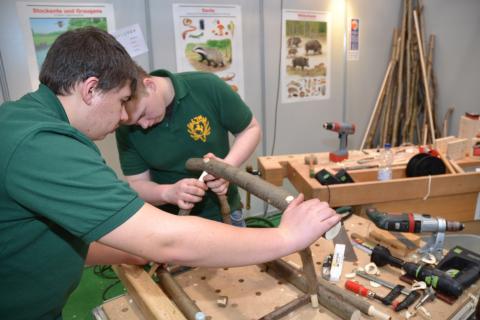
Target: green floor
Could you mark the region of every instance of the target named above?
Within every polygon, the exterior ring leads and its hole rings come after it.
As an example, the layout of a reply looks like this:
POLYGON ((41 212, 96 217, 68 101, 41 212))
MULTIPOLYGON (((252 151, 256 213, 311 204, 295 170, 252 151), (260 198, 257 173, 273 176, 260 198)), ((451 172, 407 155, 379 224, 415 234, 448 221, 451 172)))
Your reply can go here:
POLYGON ((77 320, 89 319, 88 320, 94 319, 91 313, 92 309, 102 304, 104 300, 101 296, 105 296, 106 300, 120 295, 124 293, 124 288, 111 269, 105 270, 98 266, 96 267, 86 267, 82 276, 81 282, 68 301, 63 311, 63 319, 68 320, 74 319, 77 320))

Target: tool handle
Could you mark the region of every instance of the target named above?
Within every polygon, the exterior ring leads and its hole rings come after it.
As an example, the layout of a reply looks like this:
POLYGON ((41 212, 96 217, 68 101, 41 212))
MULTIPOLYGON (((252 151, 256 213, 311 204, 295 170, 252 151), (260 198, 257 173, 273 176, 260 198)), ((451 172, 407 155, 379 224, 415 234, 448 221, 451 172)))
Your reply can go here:
POLYGON ((351 280, 347 280, 345 283, 345 288, 353 292, 365 297, 371 297, 370 290, 365 287, 361 285, 357 282, 351 280))
POLYGON ((411 291, 410 293, 405 299, 398 303, 398 304, 394 302, 394 309, 397 313, 398 312, 409 307, 420 297, 420 293, 417 291, 411 291))

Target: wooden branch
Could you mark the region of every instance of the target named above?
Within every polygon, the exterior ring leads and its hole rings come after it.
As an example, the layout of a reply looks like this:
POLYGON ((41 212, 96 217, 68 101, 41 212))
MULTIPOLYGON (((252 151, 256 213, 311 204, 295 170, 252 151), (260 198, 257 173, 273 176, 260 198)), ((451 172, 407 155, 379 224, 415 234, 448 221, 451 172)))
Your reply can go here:
POLYGON ((435 143, 435 133, 432 112, 432 108, 430 95, 429 84, 427 77, 426 68, 424 58, 424 54, 421 36, 420 32, 417 12, 414 9, 414 15, 413 13, 414 18, 415 26, 417 37, 421 66, 423 82, 425 90, 425 95, 428 118, 430 133, 432 139, 432 143, 435 143))
POLYGON ((400 35, 400 42, 399 57, 397 77, 397 96, 394 114, 393 121, 392 147, 397 145, 397 137, 399 133, 400 118, 400 114, 402 109, 403 95, 403 80, 405 49, 407 22, 407 1, 403 1, 403 10, 402 25, 400 35))
POLYGON ((381 106, 383 98, 385 94, 385 88, 391 73, 392 73, 393 63, 394 62, 390 61, 387 68, 380 90, 375 103, 374 109, 371 116, 366 130, 359 150, 370 147, 370 144, 375 131, 372 128, 372 123, 377 123, 379 115, 381 111, 381 106))
MULTIPOLYGON (((255 195, 268 203, 273 205, 283 212, 288 206, 288 204, 295 198, 289 192, 266 181, 237 168, 213 159, 190 158, 186 163, 186 168, 190 170, 203 171, 207 171, 215 176, 223 178, 239 186, 255 195)), ((316 283, 316 276, 310 249, 307 248, 299 252, 304 263, 305 275, 310 283, 316 283), (311 258, 305 258, 309 256, 311 258)), ((328 240, 333 239, 339 232, 342 227, 340 222, 323 235, 328 240)), ((312 297, 312 307, 316 306, 314 301, 316 297, 312 297)), ((314 296, 317 293, 310 293, 314 296)))
POLYGON ((159 283, 158 283, 165 292, 180 310, 188 320, 196 320, 196 315, 202 312, 195 303, 185 292, 168 271, 162 268, 159 268, 156 273, 158 277, 159 283))
POLYGON ((259 320, 276 320, 281 318, 285 316, 291 312, 309 303, 310 297, 308 294, 305 294, 280 307, 276 309, 270 313, 260 318, 259 320))
MULTIPOLYGON (((342 300, 337 296, 328 290, 323 289, 323 285, 319 284, 317 288, 319 302, 326 308, 338 316, 342 319, 361 319, 361 314, 359 310, 348 302, 342 300)), ((307 281, 301 274, 300 271, 293 267, 283 260, 281 259, 265 263, 266 268, 266 272, 275 277, 279 277, 289 282, 298 289, 303 292, 307 292, 308 288, 307 281)))

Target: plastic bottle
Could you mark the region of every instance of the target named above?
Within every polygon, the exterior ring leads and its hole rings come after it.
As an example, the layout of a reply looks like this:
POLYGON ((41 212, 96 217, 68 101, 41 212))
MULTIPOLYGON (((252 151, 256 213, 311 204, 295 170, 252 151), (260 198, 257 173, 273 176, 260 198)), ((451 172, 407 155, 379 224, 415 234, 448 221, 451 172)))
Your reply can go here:
POLYGON ((392 179, 392 169, 393 157, 393 153, 391 149, 391 145, 392 144, 386 143, 380 155, 379 162, 379 168, 377 178, 380 181, 384 181, 392 179))

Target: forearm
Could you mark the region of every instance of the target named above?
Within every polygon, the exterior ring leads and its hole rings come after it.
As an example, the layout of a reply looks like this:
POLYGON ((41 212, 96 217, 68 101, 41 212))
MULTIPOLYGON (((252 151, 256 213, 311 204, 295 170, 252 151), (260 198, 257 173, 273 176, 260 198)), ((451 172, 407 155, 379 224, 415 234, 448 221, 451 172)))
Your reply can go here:
POLYGON ((255 150, 260 140, 261 136, 261 130, 259 124, 253 117, 250 125, 243 131, 237 135, 236 135, 233 143, 227 156, 224 158, 225 162, 233 166, 237 167, 243 164, 252 154, 255 150))
POLYGON ((167 190, 172 186, 168 184, 158 184, 152 181, 140 180, 135 181, 129 181, 130 186, 135 190, 144 201, 156 206, 162 205, 168 203, 168 202, 165 196, 167 194, 167 190))
POLYGON ((85 265, 98 265, 121 264, 128 264, 139 265, 146 264, 148 261, 142 258, 128 253, 102 244, 97 242, 94 242, 90 244, 87 256, 85 261, 85 265))
POLYGON ((99 240, 104 244, 109 245, 156 262, 166 262, 192 266, 202 266, 217 267, 249 265, 271 260, 288 254, 296 250, 293 238, 285 236, 279 228, 268 229, 240 228, 193 216, 179 216, 168 214, 145 203, 143 208, 126 222, 99 240))
POLYGON ((178 219, 173 227, 167 230, 174 230, 178 227, 185 231, 180 235, 172 231, 168 236, 173 242, 166 246, 162 246, 163 250, 157 251, 160 259, 165 258, 167 261, 182 265, 216 267, 252 265, 275 259, 288 254, 294 251, 291 244, 283 238, 280 230, 275 228, 268 229, 238 228, 204 219, 190 216, 178 219), (221 244, 228 243, 228 245, 221 244))

